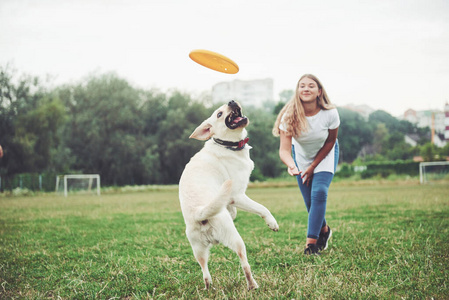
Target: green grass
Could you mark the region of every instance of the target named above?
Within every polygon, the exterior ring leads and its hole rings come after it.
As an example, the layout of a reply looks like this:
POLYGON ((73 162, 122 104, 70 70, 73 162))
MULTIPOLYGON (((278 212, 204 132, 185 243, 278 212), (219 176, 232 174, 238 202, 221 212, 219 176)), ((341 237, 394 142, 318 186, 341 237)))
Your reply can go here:
POLYGON ((280 232, 271 232, 260 217, 239 211, 235 224, 246 244, 250 266, 260 288, 249 292, 237 256, 230 250, 220 245, 213 247, 209 265, 214 289, 204 291, 201 270, 195 259, 184 232, 185 228, 179 206, 176 188, 149 191, 105 194, 101 196, 71 195, 67 199, 56 195, 38 195, 31 197, 0 197, 0 298, 40 299, 44 298, 155 299, 177 298, 186 299, 284 299, 335 298, 369 299, 390 298, 449 299, 449 255, 449 184, 420 185, 415 180, 403 181, 337 182, 332 185, 328 201, 327 219, 334 232, 329 248, 323 255, 311 257, 302 255, 305 240, 307 215, 298 189, 294 186, 279 184, 262 188, 256 185, 248 190, 248 195, 270 209, 280 225, 280 232))

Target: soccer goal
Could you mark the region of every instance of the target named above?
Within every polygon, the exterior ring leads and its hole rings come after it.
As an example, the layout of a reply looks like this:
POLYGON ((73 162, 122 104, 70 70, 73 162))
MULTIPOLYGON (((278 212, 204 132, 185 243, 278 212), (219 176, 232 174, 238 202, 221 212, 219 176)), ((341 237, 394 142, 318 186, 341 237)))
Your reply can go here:
POLYGON ((420 182, 421 184, 430 182, 431 181, 438 180, 449 179, 449 161, 440 161, 436 162, 421 162, 419 165, 420 182))
POLYGON ((97 195, 100 195, 100 175, 96 174, 71 174, 67 175, 60 175, 56 176, 56 192, 63 191, 66 198, 69 192, 79 192, 92 193, 96 192, 97 195))

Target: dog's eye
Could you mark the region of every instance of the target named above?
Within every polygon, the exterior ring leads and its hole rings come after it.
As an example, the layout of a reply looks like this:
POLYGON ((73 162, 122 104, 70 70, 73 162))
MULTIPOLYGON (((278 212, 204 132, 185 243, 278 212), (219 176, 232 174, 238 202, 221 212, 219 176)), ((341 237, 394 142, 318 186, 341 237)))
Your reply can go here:
POLYGON ((220 111, 217 115, 217 118, 220 118, 221 117, 223 113, 221 112, 220 111))

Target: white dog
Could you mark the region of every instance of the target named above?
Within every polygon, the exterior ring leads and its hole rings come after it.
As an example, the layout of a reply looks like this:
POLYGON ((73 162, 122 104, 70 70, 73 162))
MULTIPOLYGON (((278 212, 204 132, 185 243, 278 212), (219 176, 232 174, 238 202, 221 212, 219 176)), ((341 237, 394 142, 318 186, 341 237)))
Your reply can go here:
POLYGON ((279 227, 275 219, 267 208, 249 198, 245 193, 254 164, 249 155, 250 145, 245 145, 248 140, 245 127, 250 123, 247 118, 242 115, 241 108, 237 102, 232 101, 219 108, 192 133, 190 137, 200 140, 208 140, 200 152, 194 155, 186 166, 179 183, 179 196, 182 211, 186 225, 186 235, 192 247, 195 256, 202 269, 205 288, 208 289, 212 282, 207 263, 208 263, 209 251, 213 244, 221 243, 236 252, 239 257, 247 282, 248 290, 259 287, 252 276, 250 267, 247 260, 245 245, 233 222, 236 216, 236 208, 259 215, 264 219, 271 230, 277 231, 279 227))

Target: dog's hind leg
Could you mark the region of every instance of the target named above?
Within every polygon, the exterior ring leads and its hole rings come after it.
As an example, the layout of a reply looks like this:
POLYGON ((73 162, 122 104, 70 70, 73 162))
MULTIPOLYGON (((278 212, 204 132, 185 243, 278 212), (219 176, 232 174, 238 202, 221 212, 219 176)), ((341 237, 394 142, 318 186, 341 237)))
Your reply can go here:
POLYGON ((209 247, 205 247, 202 245, 195 244, 197 245, 192 244, 192 248, 196 259, 200 265, 202 270, 204 283, 205 285, 205 289, 209 289, 212 283, 212 279, 208 269, 208 262, 210 245, 209 247))
POLYGON ((240 260, 241 266, 244 272, 247 283, 247 287, 249 291, 250 290, 258 288, 258 285, 254 279, 251 272, 251 268, 248 262, 247 257, 245 244, 239 234, 237 232, 237 236, 234 242, 229 245, 229 247, 234 251, 235 251, 238 256, 240 260))
POLYGON ((244 272, 247 283, 248 290, 250 290, 258 288, 258 284, 254 279, 251 272, 251 268, 249 264, 247 259, 246 248, 242 238, 239 234, 232 221, 232 220, 229 221, 232 222, 228 224, 223 228, 227 228, 226 235, 226 240, 221 241, 223 244, 233 250, 238 256, 240 260, 241 266, 244 272))

